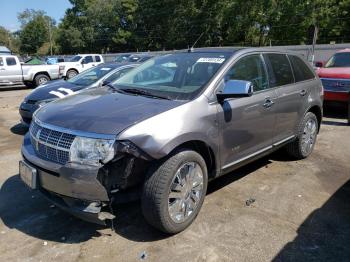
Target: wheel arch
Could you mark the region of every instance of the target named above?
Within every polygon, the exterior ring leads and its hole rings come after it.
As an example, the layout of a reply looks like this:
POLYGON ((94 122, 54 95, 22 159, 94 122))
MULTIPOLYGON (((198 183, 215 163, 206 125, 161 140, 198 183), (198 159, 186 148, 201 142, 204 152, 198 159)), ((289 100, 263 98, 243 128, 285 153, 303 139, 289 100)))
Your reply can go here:
POLYGON ((201 155, 205 161, 205 162, 207 166, 208 175, 209 179, 215 177, 218 165, 217 160, 215 156, 214 151, 207 143, 201 140, 190 140, 179 144, 170 151, 169 154, 181 148, 191 149, 201 155))
POLYGON ((307 111, 308 112, 312 112, 316 117, 318 121, 318 132, 320 131, 321 121, 322 123, 323 112, 321 107, 317 105, 314 105, 310 107, 307 111))

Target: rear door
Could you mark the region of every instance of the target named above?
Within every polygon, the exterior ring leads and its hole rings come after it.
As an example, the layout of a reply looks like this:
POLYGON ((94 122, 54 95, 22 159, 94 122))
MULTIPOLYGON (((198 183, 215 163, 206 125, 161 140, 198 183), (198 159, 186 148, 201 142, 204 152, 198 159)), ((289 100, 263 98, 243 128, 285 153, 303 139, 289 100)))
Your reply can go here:
POLYGON ((274 128, 276 119, 274 105, 276 97, 276 91, 269 87, 267 72, 261 54, 250 54, 239 59, 226 74, 224 78, 225 82, 229 80, 244 80, 252 82, 254 87, 254 94, 250 97, 228 99, 218 106, 218 119, 221 132, 220 153, 223 169, 229 171, 230 167, 241 161, 271 148, 274 128))
POLYGON ((296 81, 299 76, 300 67, 302 65, 306 66, 301 60, 302 64, 300 65, 300 58, 293 56, 288 56, 285 54, 272 53, 274 54, 264 54, 265 60, 269 74, 270 86, 276 88, 277 96, 275 108, 276 112, 276 124, 273 142, 275 143, 282 142, 289 139, 295 135, 298 124, 306 109, 308 94, 311 86, 307 82, 301 81, 296 81), (289 57, 293 57, 293 61, 290 61, 289 57))

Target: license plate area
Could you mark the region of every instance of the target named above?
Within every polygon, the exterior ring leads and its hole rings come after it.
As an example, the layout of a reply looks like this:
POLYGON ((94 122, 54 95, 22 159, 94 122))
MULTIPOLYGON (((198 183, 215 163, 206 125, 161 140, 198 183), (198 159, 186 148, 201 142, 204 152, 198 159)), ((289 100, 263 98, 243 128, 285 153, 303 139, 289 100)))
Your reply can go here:
POLYGON ((23 161, 20 161, 19 164, 19 174, 21 179, 26 185, 32 189, 37 189, 37 169, 33 167, 27 163, 23 161))

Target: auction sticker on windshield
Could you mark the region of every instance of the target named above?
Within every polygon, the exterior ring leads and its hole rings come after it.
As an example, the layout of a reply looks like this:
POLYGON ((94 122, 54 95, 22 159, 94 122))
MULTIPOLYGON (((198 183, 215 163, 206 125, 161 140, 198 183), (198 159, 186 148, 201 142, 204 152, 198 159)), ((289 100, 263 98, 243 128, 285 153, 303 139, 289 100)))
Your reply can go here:
POLYGON ((224 62, 225 60, 225 58, 200 58, 196 61, 199 63, 218 63, 220 64, 224 62))

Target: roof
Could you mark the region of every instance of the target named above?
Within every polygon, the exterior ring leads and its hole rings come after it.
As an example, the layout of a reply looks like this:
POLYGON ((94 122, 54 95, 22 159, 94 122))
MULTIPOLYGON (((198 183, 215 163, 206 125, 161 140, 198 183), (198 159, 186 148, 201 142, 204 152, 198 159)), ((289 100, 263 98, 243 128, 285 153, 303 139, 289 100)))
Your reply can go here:
POLYGON ((335 53, 350 53, 350 48, 345 48, 347 49, 340 50, 335 53))
POLYGON ((11 52, 8 48, 4 46, 0 46, 0 53, 4 53, 11 54, 11 52))

